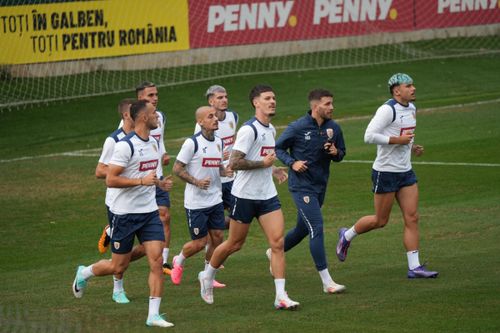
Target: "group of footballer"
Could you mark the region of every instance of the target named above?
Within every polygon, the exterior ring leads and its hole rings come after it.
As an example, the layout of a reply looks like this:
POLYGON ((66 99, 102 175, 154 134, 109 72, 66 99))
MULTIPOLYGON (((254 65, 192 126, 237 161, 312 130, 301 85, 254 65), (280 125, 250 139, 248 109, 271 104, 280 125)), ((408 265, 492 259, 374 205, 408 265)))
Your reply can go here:
MULTIPOLYGON (((276 113, 276 94, 271 86, 258 84, 250 90, 249 101, 256 114, 237 130, 238 114, 228 108, 228 93, 221 85, 210 86, 205 95, 209 104, 196 109, 194 135, 185 140, 173 164, 173 173, 185 182, 184 205, 191 240, 187 242, 169 265, 170 227, 170 191, 173 185, 172 176, 163 176, 163 167, 171 162, 164 144, 166 117, 158 108, 158 88, 151 82, 144 82, 136 88, 136 99, 125 99, 117 105, 121 120, 118 129, 107 137, 96 170, 96 176, 105 180, 107 188, 105 202, 109 221, 98 243, 99 252, 104 253, 111 247, 111 260, 102 260, 87 266, 78 266, 72 288, 75 297, 81 298, 87 286, 87 281, 94 276, 112 275, 114 283, 112 298, 117 303, 129 303, 123 284, 123 276, 130 262, 146 256, 150 267, 148 282, 150 290, 147 326, 169 327, 174 326, 159 310, 162 296, 164 275, 169 275, 173 285, 181 284, 186 259, 201 251, 205 251, 205 269, 198 274, 201 298, 210 305, 214 302, 213 289, 226 287, 214 278, 227 258, 243 246, 253 218, 257 219, 270 245, 266 252, 276 290, 274 304, 276 309, 294 310, 300 305, 288 296, 285 289, 285 254, 308 236, 311 255, 321 280, 324 293, 333 294, 345 291, 346 287, 335 282, 329 273, 324 244, 322 208, 328 183, 331 162, 341 162, 347 153, 341 127, 333 119, 334 95, 326 89, 314 89, 308 94, 309 109, 304 116, 289 124, 278 138, 271 122, 276 113), (286 182, 297 209, 297 224, 285 234, 284 218, 273 177, 280 183, 286 182), (275 167, 276 158, 287 167, 275 167), (224 232, 227 228, 229 233, 224 241, 224 232), (135 236, 140 243, 134 246, 135 236)), ((391 98, 378 108, 365 133, 365 142, 378 145, 372 172, 375 214, 362 217, 350 228, 340 228, 336 252, 338 259, 344 262, 351 242, 355 236, 387 225, 394 200, 398 202, 404 218, 404 240, 408 261, 407 278, 436 278, 439 272, 429 270, 419 262, 418 201, 417 179, 411 165, 411 153, 420 156, 424 148, 414 143, 416 123, 415 88, 411 76, 397 72, 387 82, 391 98)))

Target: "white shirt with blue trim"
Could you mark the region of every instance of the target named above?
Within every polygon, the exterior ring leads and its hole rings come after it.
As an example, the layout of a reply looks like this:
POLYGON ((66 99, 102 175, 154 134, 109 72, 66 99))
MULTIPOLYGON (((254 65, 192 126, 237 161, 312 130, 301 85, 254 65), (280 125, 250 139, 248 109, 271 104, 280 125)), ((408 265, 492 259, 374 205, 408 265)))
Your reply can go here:
POLYGON ((397 137, 406 134, 414 134, 416 126, 416 108, 412 102, 407 107, 398 103, 391 103, 394 107, 395 113, 390 105, 386 104, 379 107, 369 124, 366 130, 364 138, 366 143, 377 144, 377 155, 372 168, 377 171, 388 172, 405 172, 412 169, 411 160, 411 152, 413 141, 407 145, 393 144, 389 144, 389 138, 392 136, 397 137))
POLYGON ((222 164, 223 152, 223 144, 221 139, 216 136, 212 142, 208 140, 200 133, 199 133, 190 138, 186 139, 179 152, 176 159, 186 165, 186 170, 190 175, 199 180, 210 177, 210 185, 206 191, 186 182, 184 197, 184 207, 188 209, 200 209, 212 207, 222 202, 222 189, 220 173, 220 167, 222 164), (198 143, 195 145, 194 140, 198 143))
MULTIPOLYGON (((272 124, 268 126, 262 124, 255 118, 248 122, 239 129, 233 149, 241 152, 245 154, 245 159, 252 161, 262 161, 267 154, 274 152, 276 131, 272 124), (248 124, 252 124, 256 130, 256 136, 254 129, 248 124)), ((238 170, 233 184, 231 193, 238 198, 257 200, 267 200, 277 195, 276 188, 272 178, 272 167, 247 170, 238 170)))
MULTIPOLYGON (((231 152, 235 142, 236 130, 238 122, 238 118, 237 114, 233 111, 227 110, 225 113, 226 116, 224 120, 219 120, 218 125, 218 130, 215 131, 215 135, 222 139, 224 146, 224 151, 231 152)), ((234 174, 233 177, 221 177, 221 182, 226 183, 234 180, 234 174)), ((201 131, 200 125, 196 122, 195 130, 195 134, 201 131)), ((226 166, 230 163, 228 158, 227 160, 223 161, 223 165, 226 166)))
MULTIPOLYGON (((104 143, 103 148, 101 155, 98 162, 108 166, 113 154, 116 143, 120 140, 126 136, 125 132, 120 128, 114 132, 109 136, 106 139, 104 143)), ((105 200, 105 205, 109 207, 114 199, 116 189, 107 187, 106 191, 105 200)))
MULTIPOLYGON (((138 136, 134 131, 116 144, 114 152, 109 164, 120 166, 125 168, 120 176, 133 179, 142 178, 148 175, 152 170, 156 170, 159 164, 158 143, 152 136, 148 137, 148 140, 144 140, 138 136)), ((140 185, 136 186, 123 188, 116 188, 116 195, 110 206, 111 212, 118 215, 142 213, 149 213, 159 209, 155 201, 156 192, 155 186, 149 186, 140 185)))

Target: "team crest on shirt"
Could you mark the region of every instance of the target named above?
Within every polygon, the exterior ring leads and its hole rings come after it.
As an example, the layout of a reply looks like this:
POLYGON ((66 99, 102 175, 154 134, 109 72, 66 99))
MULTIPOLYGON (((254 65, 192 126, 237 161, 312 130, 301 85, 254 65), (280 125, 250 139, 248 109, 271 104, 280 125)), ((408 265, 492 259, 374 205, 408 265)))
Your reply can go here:
POLYGON ((217 148, 219 152, 221 152, 221 148, 220 144, 217 144, 217 148))
POLYGON ((194 234, 197 235, 199 234, 199 228, 194 228, 193 231, 194 234))
POLYGON ((414 110, 412 113, 413 118, 416 119, 416 113, 414 110))
POLYGON ((310 201, 310 197, 308 196, 305 196, 304 195, 303 200, 307 205, 310 201))
POLYGON ((158 149, 156 145, 153 145, 153 148, 156 153, 158 150, 158 149))
POLYGON ((234 129, 234 124, 231 120, 231 122, 229 122, 229 127, 232 129, 234 129))
POLYGON ((116 240, 113 244, 114 247, 117 251, 120 247, 120 242, 116 242, 116 240))

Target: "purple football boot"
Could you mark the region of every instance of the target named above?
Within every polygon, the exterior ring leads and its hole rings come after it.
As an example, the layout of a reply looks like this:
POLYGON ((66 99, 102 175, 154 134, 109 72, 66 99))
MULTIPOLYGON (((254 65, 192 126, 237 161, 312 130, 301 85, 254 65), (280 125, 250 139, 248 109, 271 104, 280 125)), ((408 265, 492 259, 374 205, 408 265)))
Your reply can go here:
POLYGON ((412 270, 408 270, 408 272, 407 276, 409 279, 420 278, 435 278, 440 274, 436 271, 430 271, 425 268, 425 264, 420 266, 419 266, 412 270))
POLYGON ((345 260, 347 256, 347 251, 350 245, 350 241, 346 241, 344 234, 349 229, 345 228, 340 228, 339 231, 339 238, 336 249, 336 254, 338 258, 341 262, 345 261, 345 260))

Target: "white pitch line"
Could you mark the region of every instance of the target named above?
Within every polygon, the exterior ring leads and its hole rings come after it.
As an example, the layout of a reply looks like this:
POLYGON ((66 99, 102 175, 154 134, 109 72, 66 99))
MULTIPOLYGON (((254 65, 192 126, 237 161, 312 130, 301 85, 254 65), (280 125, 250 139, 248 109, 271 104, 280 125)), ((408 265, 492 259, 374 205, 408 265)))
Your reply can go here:
MULTIPOLYGON (((101 149, 91 149, 87 150, 80 150, 68 152, 50 154, 34 156, 28 156, 17 158, 12 159, 0 160, 0 163, 6 163, 26 160, 30 160, 40 158, 45 158, 66 156, 73 157, 98 157, 101 155, 98 153, 93 153, 90 151, 98 151, 101 149)), ((500 167, 500 164, 492 163, 477 163, 455 162, 414 161, 412 164, 421 165, 427 165, 450 166, 459 166, 482 167, 500 167)), ((343 160, 343 163, 371 164, 373 163, 373 161, 367 160, 343 160)), ((176 157, 172 156, 174 158, 176 157)))
POLYGON ((20 161, 36 159, 43 158, 57 157, 64 156, 89 157, 98 157, 101 155, 98 153, 92 153, 95 152, 100 152, 101 148, 96 149, 94 147, 93 149, 83 150, 79 150, 67 152, 49 154, 41 155, 29 156, 25 156, 17 158, 9 159, 4 159, 0 160, 0 163, 6 163, 20 161))
MULTIPOLYGON (((431 165, 452 166, 462 166, 483 167, 500 167, 500 164, 490 163, 477 163, 455 162, 447 162, 417 161, 413 161, 410 163, 418 165, 431 165)), ((365 160, 343 160, 342 163, 350 163, 369 164, 373 164, 373 161, 365 160)))
MULTIPOLYGON (((102 148, 91 148, 93 149, 71 151, 71 152, 56 153, 43 155, 31 156, 27 156, 10 159, 1 159, 0 163, 5 163, 42 158, 46 158, 64 156, 91 157, 99 157, 102 148)), ((492 104, 500 102, 500 98, 497 99, 458 104, 429 108, 420 109, 418 113, 424 113, 449 109, 487 104, 492 104)), ((443 162, 411 162, 414 164, 441 165, 464 166, 498 167, 500 164, 482 163, 443 162)), ((359 116, 347 117, 336 120, 337 122, 341 122, 353 120, 364 120, 369 119, 374 115, 367 115, 363 116, 359 116)), ((183 142, 188 137, 179 137, 181 138, 168 139, 169 142, 183 142)), ((353 160, 349 161, 347 160, 343 162, 354 163, 373 163, 373 161, 361 161, 353 160)), ((287 127, 287 125, 275 126, 278 129, 283 129, 287 127)))

